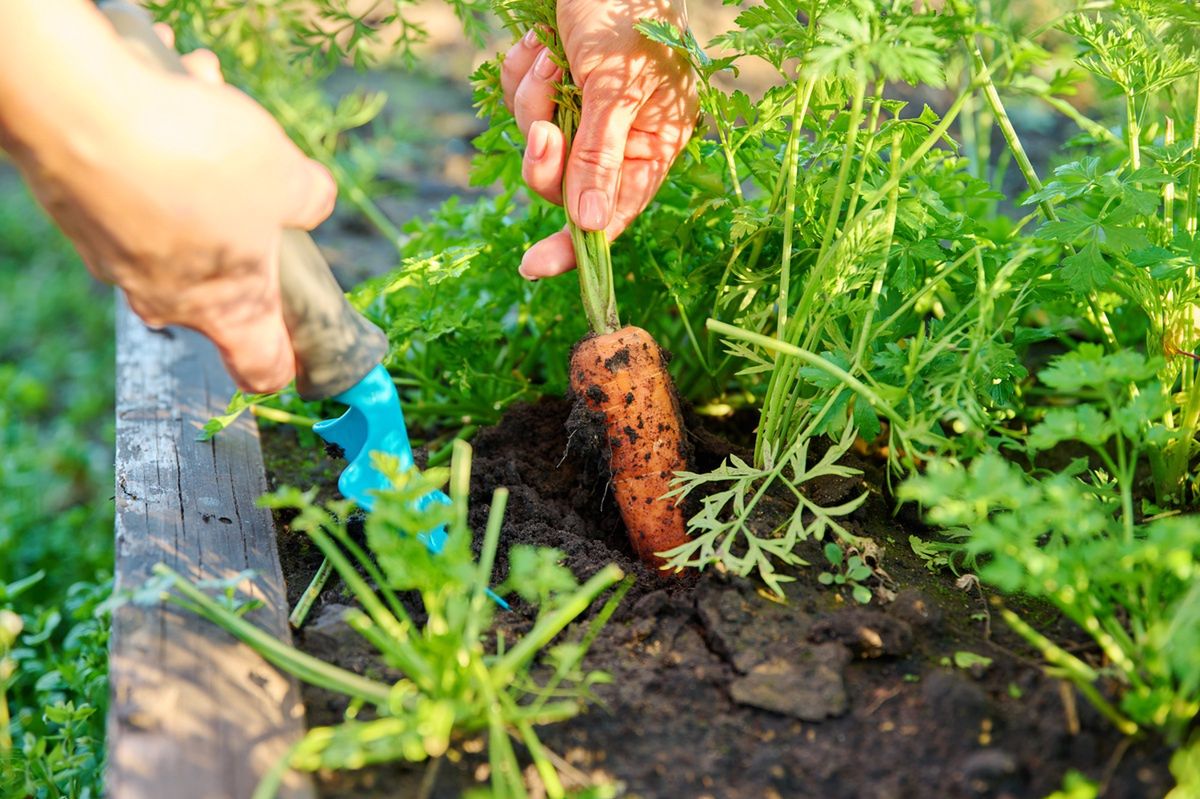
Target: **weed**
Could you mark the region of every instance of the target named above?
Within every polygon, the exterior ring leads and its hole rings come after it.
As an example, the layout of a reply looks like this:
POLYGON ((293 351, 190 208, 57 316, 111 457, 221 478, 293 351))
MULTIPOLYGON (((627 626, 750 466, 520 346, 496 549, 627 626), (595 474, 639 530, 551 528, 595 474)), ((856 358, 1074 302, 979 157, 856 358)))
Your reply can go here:
POLYGON ((830 568, 818 574, 818 580, 822 585, 833 586, 850 586, 853 598, 862 605, 871 601, 872 591, 862 584, 873 576, 873 571, 863 560, 860 555, 852 555, 848 557, 841 547, 833 542, 826 542, 823 551, 830 568))
POLYGON ((401 472, 394 460, 377 455, 376 465, 392 479, 394 489, 378 493, 376 506, 366 521, 366 542, 374 556, 368 556, 346 528, 352 505, 342 500, 321 508, 312 502, 313 493, 284 488, 265 499, 269 507, 298 512, 291 529, 307 534, 326 556, 361 606, 346 613, 347 624, 378 650, 384 662, 404 675, 391 685, 329 665, 276 640, 249 624, 224 600, 218 601, 162 564, 155 569, 160 578, 144 594, 155 602, 161 595, 213 621, 255 648, 269 661, 311 683, 350 697, 354 701, 344 724, 311 729, 260 787, 257 796, 273 796, 284 769, 354 769, 394 759, 420 762, 441 757, 466 736, 485 734, 494 797, 528 796, 512 738, 525 745, 547 796, 562 797, 567 793, 559 773, 537 737, 535 727, 574 716, 604 675, 581 670, 582 656, 629 586, 619 587, 584 632, 546 648, 606 590, 622 579, 621 571, 610 565, 580 586, 554 550, 517 547, 510 554, 510 571, 497 592, 516 595, 540 608, 530 632, 511 642, 501 635, 493 652, 483 645, 495 606, 487 595, 507 494, 502 488, 494 495, 479 562, 472 560, 467 514, 470 450, 459 441, 451 471, 452 507, 434 503, 419 511, 413 500, 442 485, 446 470, 401 472), (446 523, 451 533, 445 550, 434 556, 415 534, 446 523), (427 617, 423 625, 416 625, 401 598, 405 591, 416 591, 427 617), (535 658, 545 649, 544 666, 534 671, 535 658))

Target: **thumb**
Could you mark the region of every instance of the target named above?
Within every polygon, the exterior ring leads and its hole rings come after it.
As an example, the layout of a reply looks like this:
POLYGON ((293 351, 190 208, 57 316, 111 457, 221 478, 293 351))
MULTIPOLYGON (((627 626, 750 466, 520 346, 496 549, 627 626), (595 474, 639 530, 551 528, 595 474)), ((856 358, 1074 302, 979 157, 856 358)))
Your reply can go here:
POLYGON ((296 156, 287 168, 286 178, 278 183, 283 192, 281 207, 283 211, 282 227, 311 230, 327 219, 334 209, 337 192, 336 182, 327 168, 318 162, 309 158, 293 146, 296 156))

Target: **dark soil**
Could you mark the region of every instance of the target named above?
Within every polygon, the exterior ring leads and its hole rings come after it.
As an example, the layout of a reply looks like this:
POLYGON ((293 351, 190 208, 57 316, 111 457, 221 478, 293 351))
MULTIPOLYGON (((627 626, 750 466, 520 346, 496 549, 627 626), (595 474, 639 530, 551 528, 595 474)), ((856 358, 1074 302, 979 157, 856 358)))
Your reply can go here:
MULTIPOLYGON (((773 598, 756 582, 709 571, 680 578, 658 576, 634 560, 605 478, 596 465, 568 452, 566 401, 511 409, 499 425, 475 436, 471 525, 481 532, 494 488, 511 490, 500 549, 519 543, 556 547, 581 580, 613 561, 638 581, 594 645, 584 666, 611 673, 613 683, 596 688, 602 704, 576 719, 540 730, 544 743, 585 775, 602 775, 623 783, 627 796, 654 799, 700 798, 924 799, 928 797, 1046 797, 1072 768, 1104 782, 1106 799, 1152 799, 1169 790, 1168 749, 1152 741, 1127 743, 1073 690, 1043 674, 1037 657, 991 613, 992 598, 975 583, 956 588, 954 575, 930 572, 909 547, 908 535, 924 531, 892 513, 874 462, 857 463, 866 478, 830 480, 814 488, 822 501, 839 501, 868 490, 868 501, 849 519, 851 532, 871 538, 880 549, 865 554, 876 563, 875 598, 867 607, 817 582, 818 567, 798 570, 783 602, 773 598), (960 668, 952 665, 959 651, 991 658, 991 665, 960 668)), ((297 640, 301 647, 352 669, 378 671, 372 652, 338 621, 344 597, 339 585, 329 587, 297 640)), ((264 434, 268 468, 273 481, 330 486, 338 470, 316 447, 300 449, 294 431, 278 428, 264 434)), ((426 768, 401 764, 360 774, 327 775, 321 782, 325 797, 411 797, 417 793, 426 768)), ((483 757, 469 741, 464 755, 439 765, 432 797, 455 797, 474 785, 483 757)), ((281 524, 280 549, 292 601, 315 571, 319 556, 281 524)), ((723 437, 739 438, 736 431, 691 421, 697 469, 712 468, 734 448, 723 437)), ((339 698, 309 688, 306 692, 310 724, 337 723, 346 704, 339 698)), ((1070 640, 1073 633, 1044 608, 1020 608, 1036 624, 1070 640)), ((525 629, 533 615, 519 608, 496 616, 501 628, 525 629)), ((825 562, 815 542, 801 554, 813 565, 825 562)), ((497 581, 508 566, 500 560, 497 581)))

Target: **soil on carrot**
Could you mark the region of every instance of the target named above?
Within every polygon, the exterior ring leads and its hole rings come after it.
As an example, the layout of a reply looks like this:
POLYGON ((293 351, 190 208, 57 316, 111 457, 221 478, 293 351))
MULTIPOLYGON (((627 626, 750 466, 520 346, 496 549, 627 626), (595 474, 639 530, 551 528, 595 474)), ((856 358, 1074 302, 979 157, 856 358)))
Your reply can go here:
MULTIPOLYGON (((636 561, 599 465, 569 451, 567 401, 514 407, 497 426, 477 433, 472 480, 472 527, 482 532, 493 490, 502 485, 511 490, 500 549, 519 543, 557 547, 581 581, 612 561, 637 578, 636 584, 591 649, 584 667, 609 672, 613 682, 596 688, 600 703, 573 720, 541 729, 542 740, 582 777, 601 776, 624 785, 625 795, 644 799, 786 797, 838 799, 976 797, 1041 799, 1059 788, 1072 768, 1104 783, 1106 799, 1162 797, 1170 787, 1167 748, 1154 741, 1127 742, 1072 689, 1043 673, 1038 657, 1000 621, 989 592, 946 571, 931 572, 910 547, 909 536, 927 534, 910 518, 895 515, 876 462, 855 462, 864 477, 829 479, 812 487, 815 501, 840 502, 867 491, 868 499, 849 520, 848 529, 878 545, 861 554, 875 567, 872 603, 859 606, 844 589, 825 588, 817 580, 825 562, 820 543, 807 544, 801 554, 813 566, 795 571, 784 601, 773 598, 755 581, 712 572, 664 578, 636 561)), ((320 775, 324 797, 413 797, 432 784, 431 797, 458 797, 487 774, 480 742, 465 741, 458 755, 435 766, 399 764, 362 772, 320 775)), ((327 587, 296 642, 304 649, 348 668, 386 676, 387 670, 339 619, 347 598, 340 584, 327 587)), ((327 490, 338 470, 316 447, 302 448, 293 429, 265 429, 264 448, 271 481, 327 490)), ((319 565, 319 555, 280 519, 280 551, 292 603, 319 565)), ((697 470, 715 467, 746 431, 694 418, 689 420, 697 470)), ((347 704, 339 697, 307 687, 305 694, 310 725, 337 723, 347 704)), ((1071 639, 1070 630, 1048 610, 1007 600, 1042 628, 1071 639)), ((533 613, 519 606, 497 614, 497 625, 510 634, 528 630, 533 613)), ((495 581, 500 581, 508 566, 501 556, 495 581)), ((1091 657, 1082 636, 1075 652, 1091 657)))

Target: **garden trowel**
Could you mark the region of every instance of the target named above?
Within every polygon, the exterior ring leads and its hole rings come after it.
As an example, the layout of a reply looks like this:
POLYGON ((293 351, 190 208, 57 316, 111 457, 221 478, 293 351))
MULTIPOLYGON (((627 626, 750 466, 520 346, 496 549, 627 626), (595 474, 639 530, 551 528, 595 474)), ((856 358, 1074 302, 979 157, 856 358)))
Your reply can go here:
MULTIPOLYGON (((413 457, 399 398, 393 381, 381 363, 389 348, 386 334, 351 307, 319 249, 306 232, 291 229, 283 232, 279 273, 285 321, 296 357, 296 389, 305 401, 331 399, 348 407, 341 417, 320 422, 313 428, 325 441, 341 449, 348 463, 338 480, 339 491, 369 513, 374 505, 373 491, 392 487, 388 478, 372 465, 371 454, 378 451, 397 458, 402 469, 413 468, 413 457)), ((146 60, 172 72, 187 74, 178 54, 162 42, 153 29, 151 16, 143 9, 127 2, 101 2, 99 6, 126 43, 146 60)), ((444 526, 421 534, 420 538, 433 553, 441 552, 447 538, 444 526)), ((442 491, 432 491, 417 502, 418 511, 434 503, 451 503, 442 491)))

